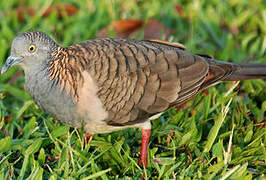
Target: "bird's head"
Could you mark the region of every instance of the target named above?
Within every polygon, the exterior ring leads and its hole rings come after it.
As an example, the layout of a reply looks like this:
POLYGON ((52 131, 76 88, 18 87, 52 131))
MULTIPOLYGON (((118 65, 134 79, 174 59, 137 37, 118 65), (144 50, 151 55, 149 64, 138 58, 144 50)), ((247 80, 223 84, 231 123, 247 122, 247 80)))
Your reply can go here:
POLYGON ((51 57, 52 52, 56 50, 58 46, 49 36, 42 32, 34 31, 30 31, 32 32, 26 32, 17 36, 13 41, 12 43, 10 56, 7 59, 1 70, 1 75, 5 72, 11 67, 15 65, 21 65, 24 70, 26 70, 29 68, 37 68, 42 64, 49 61, 51 57))

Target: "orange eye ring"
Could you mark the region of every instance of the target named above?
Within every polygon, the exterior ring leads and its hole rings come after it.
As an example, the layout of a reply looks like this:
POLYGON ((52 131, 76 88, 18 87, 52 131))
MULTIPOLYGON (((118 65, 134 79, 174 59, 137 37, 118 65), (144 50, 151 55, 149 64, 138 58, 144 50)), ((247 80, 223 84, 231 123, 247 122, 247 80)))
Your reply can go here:
POLYGON ((31 45, 28 47, 28 51, 31 53, 35 52, 36 48, 35 45, 31 45))

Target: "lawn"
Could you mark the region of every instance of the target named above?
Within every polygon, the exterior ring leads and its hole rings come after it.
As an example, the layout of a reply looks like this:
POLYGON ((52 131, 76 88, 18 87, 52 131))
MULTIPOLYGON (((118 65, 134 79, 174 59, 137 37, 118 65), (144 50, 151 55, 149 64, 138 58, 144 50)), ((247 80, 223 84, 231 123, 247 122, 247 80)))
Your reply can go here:
MULTIPOLYGON (((152 122, 152 130, 149 147, 147 169, 137 165, 141 145, 141 131, 137 129, 128 129, 107 134, 94 135, 88 146, 84 147, 83 137, 84 131, 67 127, 44 113, 37 107, 24 88, 24 77, 20 73, 20 67, 13 67, 5 74, 0 76, 0 179, 139 179, 261 179, 265 178, 266 168, 266 80, 259 80, 221 83, 197 95, 194 100, 189 102, 182 108, 174 108, 166 112, 158 119, 152 122)), ((59 44, 66 46, 89 39, 96 38, 98 33, 105 27, 110 36, 115 36, 116 32, 109 26, 114 20, 125 19, 144 20, 155 19, 163 25, 170 33, 166 36, 163 32, 159 38, 181 43, 185 45, 188 51, 195 53, 212 55, 216 59, 233 62, 266 63, 266 15, 265 0, 251 0, 247 1, 235 0, 222 1, 218 0, 196 0, 192 1, 178 0, 111 0, 83 0, 79 1, 69 0, 63 2, 55 0, 40 1, 28 0, 1 0, 0 5, 0 65, 9 56, 12 40, 19 33, 30 30, 37 30, 45 32, 55 39, 59 44), (56 7, 67 8, 65 12, 56 7)), ((138 32, 131 36, 138 39, 144 38, 145 25, 138 32)))

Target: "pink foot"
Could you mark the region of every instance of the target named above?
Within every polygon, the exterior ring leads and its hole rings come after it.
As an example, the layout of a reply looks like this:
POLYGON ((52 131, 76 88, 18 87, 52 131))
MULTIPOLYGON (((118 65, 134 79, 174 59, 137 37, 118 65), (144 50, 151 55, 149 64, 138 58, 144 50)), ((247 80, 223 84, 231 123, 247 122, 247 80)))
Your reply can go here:
POLYGON ((87 146, 92 136, 90 135, 92 134, 86 133, 84 137, 84 142, 85 148, 87 146))

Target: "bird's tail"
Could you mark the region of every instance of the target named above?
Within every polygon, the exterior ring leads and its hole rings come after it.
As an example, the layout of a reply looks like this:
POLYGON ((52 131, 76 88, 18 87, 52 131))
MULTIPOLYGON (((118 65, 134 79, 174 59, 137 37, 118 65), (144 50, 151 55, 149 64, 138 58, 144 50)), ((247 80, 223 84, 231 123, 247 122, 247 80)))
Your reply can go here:
POLYGON ((204 83, 202 84, 201 89, 204 89, 218 82, 223 81, 238 81, 242 80, 261 79, 266 79, 266 63, 253 64, 249 63, 230 63, 218 61, 214 60, 210 58, 205 58, 209 65, 209 72, 207 77, 204 83))
POLYGON ((266 79, 266 63, 262 64, 263 63, 258 64, 242 63, 232 63, 233 68, 234 67, 232 72, 229 76, 224 78, 223 80, 226 81, 235 81, 242 80, 259 79, 266 79))

